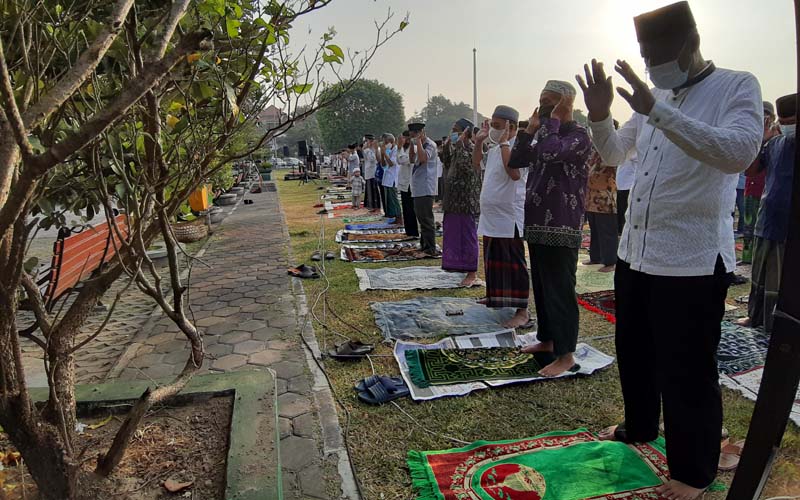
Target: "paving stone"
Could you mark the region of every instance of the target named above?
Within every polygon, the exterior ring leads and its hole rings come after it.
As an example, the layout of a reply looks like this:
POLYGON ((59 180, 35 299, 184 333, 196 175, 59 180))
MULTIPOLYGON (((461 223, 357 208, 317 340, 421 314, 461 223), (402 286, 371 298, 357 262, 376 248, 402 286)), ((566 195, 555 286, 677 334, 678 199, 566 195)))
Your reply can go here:
POLYGON ((312 465, 302 470, 297 474, 297 478, 301 491, 306 498, 327 499, 329 498, 326 488, 325 482, 320 479, 324 477, 323 469, 318 465, 312 465))
POLYGON ((295 417, 292 421, 294 434, 300 437, 314 438, 317 426, 314 414, 309 412, 295 417))
POLYGON ((297 472, 310 465, 316 460, 319 453, 316 443, 313 439, 297 437, 298 436, 290 436, 280 441, 280 453, 282 466, 287 470, 297 472))
POLYGON ((287 361, 281 361, 270 366, 274 370, 275 370, 279 378, 289 379, 304 373, 306 368, 305 363, 298 360, 296 361, 287 361))
POLYGON ((311 411, 312 407, 311 399, 309 397, 298 394, 288 392, 278 397, 278 412, 281 417, 294 418, 307 412, 311 411))
POLYGON ((171 332, 163 332, 165 333, 160 333, 156 335, 151 336, 145 340, 145 343, 152 345, 160 344, 166 342, 168 342, 175 339, 175 333, 171 332))
POLYGON ((199 327, 209 327, 213 325, 221 323, 225 321, 223 317, 216 317, 218 316, 223 316, 219 314, 218 315, 219 309, 218 309, 213 312, 214 316, 205 317, 196 321, 196 325, 199 327))
POLYGON ((246 356, 235 354, 231 354, 219 358, 213 361, 212 368, 225 371, 229 371, 240 367, 246 364, 247 360, 246 356))
POLYGON ((159 364, 161 365, 152 366, 146 368, 142 368, 142 370, 147 377, 155 379, 162 378, 170 377, 178 373, 180 369, 178 365, 159 364))
POLYGON ((288 380, 288 390, 295 393, 302 394, 310 394, 312 390, 312 385, 310 377, 305 375, 294 377, 288 380))
POLYGON ((283 334, 282 330, 270 327, 265 327, 252 332, 253 339, 258 340, 266 341, 275 340, 281 339, 283 334))
POLYGON ((216 344, 211 346, 206 349, 206 353, 215 358, 220 358, 233 352, 233 346, 226 344, 216 344))
POLYGON ((241 342, 234 345, 234 352, 238 354, 243 354, 248 355, 257 353, 266 349, 266 343, 262 341, 247 340, 242 342, 241 342))
POLYGON ((150 353, 142 356, 138 356, 135 361, 135 366, 141 368, 153 366, 160 364, 162 361, 164 354, 158 353, 150 353))
POLYGON ((251 333, 242 331, 232 331, 232 332, 221 335, 219 341, 221 343, 235 345, 251 339, 251 333))
POLYGON ((277 394, 280 395, 286 393, 288 390, 288 384, 286 380, 284 379, 277 378, 276 380, 277 394))
POLYGON ((213 325, 205 329, 208 334, 215 335, 220 335, 228 333, 236 328, 232 322, 224 321, 213 325))
POLYGON ((241 307, 253 304, 255 303, 254 299, 250 298, 238 298, 240 299, 233 300, 228 303, 232 306, 236 306, 241 307))
POLYGON ((262 350, 262 351, 250 355, 249 359, 249 363, 251 364, 263 366, 271 366, 280 361, 284 359, 284 353, 280 351, 274 350, 262 350))
POLYGON ((224 307, 215 310, 213 314, 219 317, 226 317, 231 316, 235 314, 241 310, 237 307, 224 307))
POLYGON ((190 353, 190 349, 188 348, 182 351, 175 351, 168 354, 165 354, 162 360, 163 363, 172 364, 184 364, 188 358, 190 353))
POLYGON ((188 342, 188 341, 182 334, 180 338, 154 347, 154 352, 159 353, 169 353, 178 350, 184 349, 188 342))
POLYGON ((285 351, 294 350, 300 346, 295 342, 283 340, 276 340, 274 341, 269 341, 267 344, 270 349, 281 350, 285 351))
POLYGON ((293 431, 292 420, 287 418, 279 417, 279 421, 280 439, 284 439, 292 435, 293 431))
POLYGON ((238 325, 237 329, 239 330, 251 332, 267 327, 267 325, 265 322, 254 320, 250 320, 238 325))

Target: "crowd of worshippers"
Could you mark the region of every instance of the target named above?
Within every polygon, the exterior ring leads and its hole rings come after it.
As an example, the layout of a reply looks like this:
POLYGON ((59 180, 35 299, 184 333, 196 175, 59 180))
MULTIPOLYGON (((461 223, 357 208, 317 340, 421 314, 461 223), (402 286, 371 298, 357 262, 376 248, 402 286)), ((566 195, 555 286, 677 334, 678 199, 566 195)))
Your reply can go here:
POLYGON ((540 343, 527 350, 552 353, 552 362, 540 372, 551 377, 573 369, 579 322, 575 285, 584 220, 590 224, 589 264, 598 263, 600 272, 615 272, 616 344, 626 421, 601 433, 601 438, 645 443, 658 437, 662 403, 671 480, 659 490, 665 499, 697 499, 716 477, 722 430, 722 404, 716 360, 725 300, 737 264, 733 212, 738 205, 738 231, 744 238, 744 259, 752 263, 752 289, 744 325, 772 327, 789 221, 795 142, 796 93, 765 102, 755 75, 717 67, 700 53, 700 36, 688 2, 681 2, 635 17, 634 26, 653 89, 623 60, 616 61, 615 71, 627 84, 616 91, 633 109, 633 116, 620 126, 610 113, 615 87, 602 62, 591 60, 576 77, 589 115, 587 127, 572 118, 576 89, 569 81, 549 80, 541 91, 537 109, 522 123, 516 109, 501 105, 479 127, 464 118, 453 124, 451 134, 438 143, 426 136, 424 123, 413 123, 397 139, 389 134, 352 145, 342 159, 353 182, 354 197, 363 193, 367 208, 399 219, 408 234, 421 237, 420 257, 436 255, 433 206, 439 196, 444 214, 442 268, 466 273, 465 286, 477 278, 480 235, 483 239, 487 307, 517 308, 509 328, 528 322, 529 289, 533 291, 540 343))

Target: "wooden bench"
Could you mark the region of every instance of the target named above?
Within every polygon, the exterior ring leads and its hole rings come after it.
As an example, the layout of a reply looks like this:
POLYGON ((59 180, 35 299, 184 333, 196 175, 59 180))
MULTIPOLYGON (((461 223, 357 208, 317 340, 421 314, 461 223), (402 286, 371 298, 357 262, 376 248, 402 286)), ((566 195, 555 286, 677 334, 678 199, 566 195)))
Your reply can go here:
MULTIPOLYGON (((62 230, 54 244, 52 260, 50 266, 43 266, 37 274, 36 282, 48 311, 52 312, 57 301, 82 281, 101 269, 103 265, 113 259, 120 244, 117 233, 109 222, 86 228, 74 234, 68 230, 62 230)), ((115 221, 121 235, 126 239, 129 234, 127 215, 116 215, 115 221)))

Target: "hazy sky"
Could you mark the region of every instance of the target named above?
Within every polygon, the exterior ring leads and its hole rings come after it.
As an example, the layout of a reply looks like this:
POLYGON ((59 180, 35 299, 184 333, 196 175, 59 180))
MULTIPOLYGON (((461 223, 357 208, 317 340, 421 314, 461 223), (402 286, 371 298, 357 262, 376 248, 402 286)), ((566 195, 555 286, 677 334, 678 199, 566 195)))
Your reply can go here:
MULTIPOLYGON (((478 110, 488 116, 498 103, 516 107, 524 118, 530 115, 547 78, 565 79, 574 83, 574 76, 593 56, 605 62, 609 69, 617 58, 627 59, 644 79, 644 65, 640 55, 631 18, 636 15, 673 2, 669 0, 572 0, 562 1, 524 0, 335 0, 332 4, 298 22, 295 40, 302 39, 311 28, 313 38, 317 38, 328 26, 336 26, 338 45, 358 49, 373 43, 375 31, 373 20, 384 17, 390 7, 396 16, 392 23, 398 23, 410 12, 410 26, 383 48, 365 76, 395 88, 403 96, 406 116, 425 106, 428 84, 432 95, 442 94, 453 100, 472 103, 472 47, 477 47, 478 91, 478 110)), ((771 101, 795 89, 795 44, 793 4, 788 0, 692 0, 691 4, 701 37, 701 52, 719 67, 749 71, 759 79, 764 98, 771 101)), ((632 113, 626 102, 616 95, 612 111, 615 116, 625 119, 632 113)), ((576 108, 585 108, 579 91, 576 108)), ((625 83, 615 78, 615 84, 625 83)))

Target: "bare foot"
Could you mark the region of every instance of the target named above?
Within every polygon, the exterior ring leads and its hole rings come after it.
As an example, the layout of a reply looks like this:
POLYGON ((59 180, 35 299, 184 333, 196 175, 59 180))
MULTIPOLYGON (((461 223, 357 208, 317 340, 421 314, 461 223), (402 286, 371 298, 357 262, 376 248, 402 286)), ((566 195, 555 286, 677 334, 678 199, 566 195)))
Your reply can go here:
POLYGON ((559 357, 552 363, 541 370, 539 374, 545 377, 553 377, 558 376, 567 371, 575 365, 573 353, 569 353, 559 357))
POLYGON ((477 278, 477 276, 476 272, 469 272, 465 277, 460 284, 460 286, 465 287, 470 287, 473 285, 477 278))
POLYGON ((583 263, 581 264, 586 266, 599 264, 598 262, 594 262, 590 260, 592 259, 588 259, 581 262, 583 263))
POLYGON ((503 326, 507 328, 516 328, 522 326, 528 322, 530 318, 527 309, 517 309, 517 311, 513 317, 509 320, 503 323, 503 326))
POLYGON ((751 318, 747 317, 737 319, 735 323, 740 326, 746 327, 750 327, 752 323, 752 322, 751 318))
POLYGON ((488 298, 484 298, 486 297, 482 298, 481 298, 476 301, 477 303, 482 305, 486 305, 488 301, 488 298))
POLYGON ((521 351, 525 353, 548 352, 552 353, 554 349, 553 341, 546 341, 544 342, 538 342, 535 344, 528 346, 522 347, 521 351))
POLYGON ((615 265, 608 265, 610 266, 605 266, 599 269, 598 268, 598 272, 606 273, 615 271, 615 265))
POLYGON ((615 425, 606 428, 598 434, 598 439, 602 441, 615 441, 616 437, 615 433, 619 425, 615 425))
POLYGON ((396 218, 394 224, 395 225, 399 226, 403 226, 404 225, 404 221, 402 217, 398 218, 396 218))
POLYGON ((694 488, 676 480, 670 480, 665 484, 656 489, 657 493, 667 500, 694 500, 700 498, 703 494, 705 490, 703 489, 694 488))

